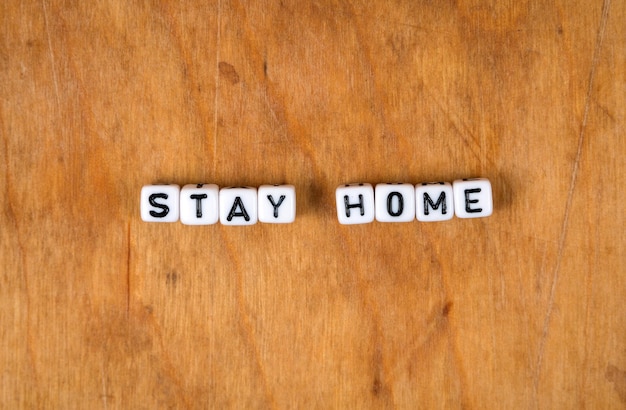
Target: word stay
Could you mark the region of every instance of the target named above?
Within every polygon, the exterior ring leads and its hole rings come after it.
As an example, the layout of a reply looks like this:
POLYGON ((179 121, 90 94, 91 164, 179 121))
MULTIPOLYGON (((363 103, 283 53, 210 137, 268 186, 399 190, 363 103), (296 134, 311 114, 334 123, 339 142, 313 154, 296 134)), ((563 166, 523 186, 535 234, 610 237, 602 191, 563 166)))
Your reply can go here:
POLYGON ((295 220, 296 212, 296 202, 295 187, 291 185, 263 185, 258 188, 252 187, 228 187, 220 188, 214 184, 187 184, 182 189, 177 185, 147 185, 142 188, 140 204, 142 220, 148 222, 180 222, 186 225, 209 225, 217 223, 236 226, 255 224, 259 221, 265 223, 291 223, 295 220))

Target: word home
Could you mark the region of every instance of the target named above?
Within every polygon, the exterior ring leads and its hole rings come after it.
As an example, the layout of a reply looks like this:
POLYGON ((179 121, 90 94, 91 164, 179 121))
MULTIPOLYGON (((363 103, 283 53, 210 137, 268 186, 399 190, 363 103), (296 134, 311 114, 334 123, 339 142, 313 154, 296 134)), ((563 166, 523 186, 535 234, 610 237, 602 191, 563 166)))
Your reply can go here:
POLYGON ((214 184, 188 184, 181 189, 178 185, 147 185, 142 188, 140 203, 142 220, 148 222, 175 222, 179 220, 186 225, 210 225, 219 222, 225 225, 241 226, 255 224, 259 221, 266 223, 291 223, 295 220, 296 204, 295 187, 291 185, 263 185, 258 188, 250 187, 230 187, 220 188, 214 184))
POLYGON ((414 186, 407 183, 388 183, 378 184, 374 187, 369 183, 347 184, 336 188, 336 203, 338 220, 342 224, 361 224, 373 222, 375 218, 378 222, 409 222, 415 220, 426 222, 450 220, 455 214, 458 218, 477 218, 491 216, 493 209, 491 184, 487 178, 457 179, 451 184, 447 182, 424 183, 414 186))

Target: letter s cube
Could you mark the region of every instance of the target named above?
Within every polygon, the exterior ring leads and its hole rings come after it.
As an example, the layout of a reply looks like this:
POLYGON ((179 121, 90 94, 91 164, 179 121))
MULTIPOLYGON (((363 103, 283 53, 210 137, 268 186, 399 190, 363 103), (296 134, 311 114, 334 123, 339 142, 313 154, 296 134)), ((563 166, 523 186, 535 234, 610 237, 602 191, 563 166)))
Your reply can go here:
POLYGON ((177 222, 179 218, 179 199, 180 187, 177 185, 146 185, 141 189, 140 210, 142 220, 146 222, 177 222))

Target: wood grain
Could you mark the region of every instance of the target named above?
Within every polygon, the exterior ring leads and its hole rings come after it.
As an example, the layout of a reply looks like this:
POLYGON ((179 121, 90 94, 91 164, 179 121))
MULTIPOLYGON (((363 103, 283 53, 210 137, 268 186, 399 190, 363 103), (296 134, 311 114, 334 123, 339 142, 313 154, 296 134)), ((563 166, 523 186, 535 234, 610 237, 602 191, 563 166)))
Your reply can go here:
POLYGON ((1 408, 625 408, 626 404, 626 273, 625 207, 626 1, 498 2, 494 1, 282 2, 178 1, 22 2, 10 0, 0 3, 0 369, 1 408), (334 207, 334 189, 342 183, 447 180, 475 176, 489 177, 494 188, 494 214, 490 218, 432 223, 338 225, 334 207), (298 191, 298 215, 294 225, 237 227, 142 223, 139 217, 140 186, 159 182, 235 184, 292 183, 298 191))

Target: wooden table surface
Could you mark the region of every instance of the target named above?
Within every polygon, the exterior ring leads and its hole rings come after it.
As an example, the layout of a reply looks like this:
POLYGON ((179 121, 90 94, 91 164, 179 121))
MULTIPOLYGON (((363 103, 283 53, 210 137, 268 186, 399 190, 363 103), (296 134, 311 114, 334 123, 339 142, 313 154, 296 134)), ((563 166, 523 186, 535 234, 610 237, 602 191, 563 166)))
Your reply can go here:
POLYGON ((164 2, 11 0, 0 2, 0 408, 496 408, 626 408, 626 256, 625 223, 626 1, 385 1, 164 2), (479 176, 492 180, 495 213, 488 218, 429 223, 339 225, 333 192, 346 182, 418 182, 479 176), (294 184, 297 191, 297 217, 294 224, 239 227, 144 223, 139 216, 139 192, 145 184, 201 182, 228 185, 294 184))

